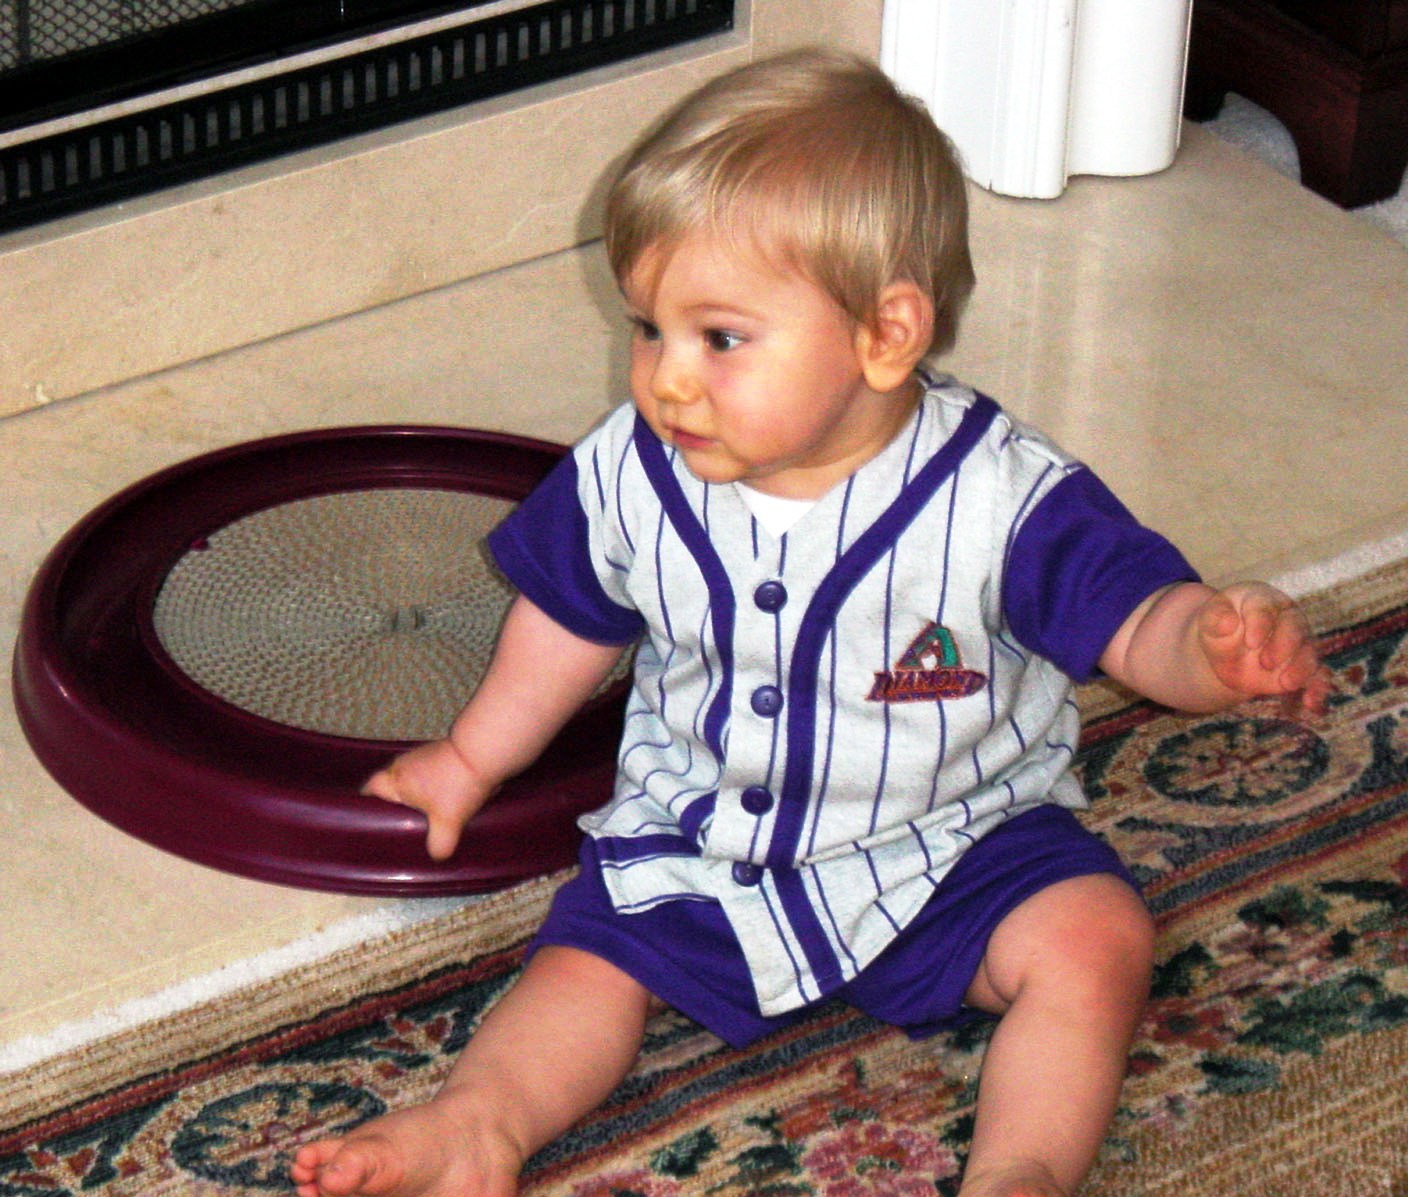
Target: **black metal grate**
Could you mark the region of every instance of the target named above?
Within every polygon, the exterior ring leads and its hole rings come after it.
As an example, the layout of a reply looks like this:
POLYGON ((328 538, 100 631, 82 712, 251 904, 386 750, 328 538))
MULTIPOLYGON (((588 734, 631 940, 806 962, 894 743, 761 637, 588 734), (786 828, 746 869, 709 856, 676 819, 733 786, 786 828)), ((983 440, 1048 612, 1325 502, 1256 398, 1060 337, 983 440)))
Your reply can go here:
POLYGON ((471 10, 465 24, 130 114, 98 121, 76 129, 0 147, 0 231, 22 227, 440 110, 558 78, 728 29, 732 25, 733 0, 551 0, 507 13, 475 19, 471 10))
POLYGON ((76 53, 112 44, 246 5, 252 0, 34 0, 11 0, 0 17, 0 70, 11 70, 27 64, 56 61, 76 53))

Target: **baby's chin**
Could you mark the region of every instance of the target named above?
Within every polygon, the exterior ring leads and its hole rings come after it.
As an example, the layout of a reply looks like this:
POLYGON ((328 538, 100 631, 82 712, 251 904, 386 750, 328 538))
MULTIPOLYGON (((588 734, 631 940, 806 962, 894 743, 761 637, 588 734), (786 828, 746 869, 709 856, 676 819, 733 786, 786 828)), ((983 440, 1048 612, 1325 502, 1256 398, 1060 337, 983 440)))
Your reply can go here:
POLYGON ((715 442, 695 438, 679 439, 667 438, 665 442, 672 447, 691 474, 702 482, 719 485, 742 481, 749 481, 749 471, 720 450, 715 442))

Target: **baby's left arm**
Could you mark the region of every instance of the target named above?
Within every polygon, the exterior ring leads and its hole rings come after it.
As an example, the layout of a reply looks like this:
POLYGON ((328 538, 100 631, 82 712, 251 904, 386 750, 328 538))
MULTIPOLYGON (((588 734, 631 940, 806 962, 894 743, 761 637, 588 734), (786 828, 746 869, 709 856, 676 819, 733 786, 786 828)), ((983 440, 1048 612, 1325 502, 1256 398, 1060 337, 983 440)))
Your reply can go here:
POLYGON ((1215 712, 1252 697, 1282 694, 1293 708, 1315 713, 1322 710, 1331 687, 1328 671, 1321 665, 1304 614, 1290 598, 1263 583, 1239 583, 1220 591, 1198 583, 1182 583, 1160 590, 1142 603, 1122 625, 1100 659, 1102 670, 1147 698, 1180 710, 1199 713, 1215 712))

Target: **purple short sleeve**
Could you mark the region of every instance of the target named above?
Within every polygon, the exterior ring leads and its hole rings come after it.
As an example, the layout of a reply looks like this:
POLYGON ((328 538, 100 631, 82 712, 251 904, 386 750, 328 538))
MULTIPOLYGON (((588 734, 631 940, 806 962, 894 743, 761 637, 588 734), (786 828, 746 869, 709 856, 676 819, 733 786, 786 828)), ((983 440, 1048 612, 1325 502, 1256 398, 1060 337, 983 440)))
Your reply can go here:
POLYGON ((1040 502, 1017 532, 1007 561, 1003 599, 1006 618, 1017 638, 1027 647, 1053 661, 1071 677, 1081 682, 1097 674, 1099 658, 1125 620, 1144 599, 1160 588, 1176 582, 1198 580, 1198 576, 1180 552, 1161 535, 1141 525, 1100 480, 1087 469, 1079 469, 1062 480, 1040 502))
POLYGON ((549 617, 583 639, 605 644, 627 644, 636 638, 644 627, 639 612, 616 603, 604 590, 591 563, 588 521, 578 496, 576 460, 569 454, 550 474, 488 537, 489 548, 498 565, 512 584, 549 617))

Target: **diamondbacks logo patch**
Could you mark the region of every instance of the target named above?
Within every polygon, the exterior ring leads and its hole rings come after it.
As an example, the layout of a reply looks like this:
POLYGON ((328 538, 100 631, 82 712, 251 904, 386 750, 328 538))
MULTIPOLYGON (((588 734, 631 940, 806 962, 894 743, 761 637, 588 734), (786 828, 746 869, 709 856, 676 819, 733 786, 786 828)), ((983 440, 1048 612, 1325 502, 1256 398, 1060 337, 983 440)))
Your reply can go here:
POLYGON ((983 673, 962 667, 953 637, 947 629, 931 621, 911 643, 892 670, 877 673, 867 700, 892 703, 946 700, 967 697, 982 689, 988 679, 983 673))

